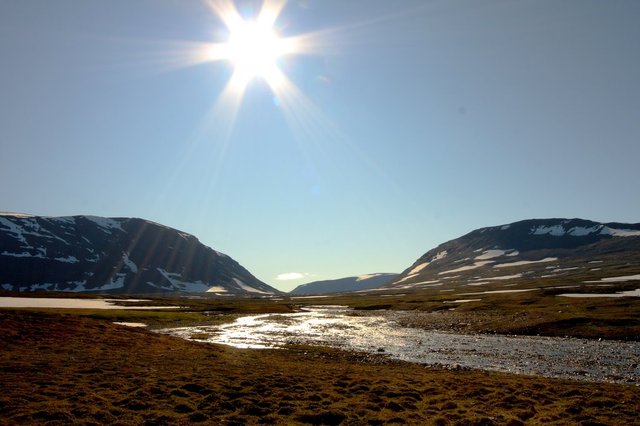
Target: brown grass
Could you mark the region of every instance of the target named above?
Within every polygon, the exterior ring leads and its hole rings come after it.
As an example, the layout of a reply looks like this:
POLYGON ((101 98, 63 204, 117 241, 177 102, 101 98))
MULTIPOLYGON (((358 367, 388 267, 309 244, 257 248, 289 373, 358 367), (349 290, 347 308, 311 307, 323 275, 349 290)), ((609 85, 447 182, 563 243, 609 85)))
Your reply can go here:
POLYGON ((485 372, 428 368, 413 364, 386 361, 382 358, 300 346, 289 350, 242 350, 187 341, 146 331, 118 326, 104 320, 70 315, 4 310, 0 315, 0 424, 184 424, 200 422, 210 424, 471 424, 481 425, 502 424, 638 424, 637 414, 640 409, 640 389, 636 386, 596 384, 485 372))

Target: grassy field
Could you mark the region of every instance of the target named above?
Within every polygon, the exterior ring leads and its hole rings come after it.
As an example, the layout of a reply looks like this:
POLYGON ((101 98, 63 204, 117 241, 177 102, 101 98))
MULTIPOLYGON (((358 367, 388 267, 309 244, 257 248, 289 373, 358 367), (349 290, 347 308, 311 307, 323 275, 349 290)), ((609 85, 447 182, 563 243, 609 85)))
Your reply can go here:
POLYGON ((640 388, 633 386, 584 383, 486 372, 427 368, 419 365, 388 361, 383 358, 308 347, 298 347, 287 350, 243 350, 192 342, 117 325, 87 316, 2 309, 0 313, 0 339, 3 343, 0 358, 0 424, 184 424, 200 422, 204 424, 465 424, 485 425, 498 424, 637 424, 640 407, 640 388))
MULTIPOLYGON (((144 330, 115 325, 113 321, 143 322, 153 328, 224 323, 244 314, 293 312, 301 307, 314 304, 339 304, 354 307, 354 313, 376 309, 393 309, 409 312, 401 317, 403 325, 468 333, 532 334, 640 340, 640 298, 575 298, 557 297, 564 290, 537 286, 532 291, 504 294, 460 295, 476 289, 441 292, 437 289, 337 295, 333 297, 265 299, 210 299, 157 297, 137 304, 159 306, 180 305, 181 309, 157 310, 1 309, 0 318, 0 424, 185 424, 199 422, 206 424, 473 424, 480 425, 503 424, 639 424, 640 388, 636 386, 578 382, 477 371, 453 370, 389 361, 382 357, 310 347, 293 347, 286 350, 243 350, 182 340, 144 330), (451 303, 465 298, 481 300, 451 303)), ((623 283, 606 289, 607 293, 636 287, 623 283)), ((59 294, 55 297, 73 297, 77 295, 59 294)))

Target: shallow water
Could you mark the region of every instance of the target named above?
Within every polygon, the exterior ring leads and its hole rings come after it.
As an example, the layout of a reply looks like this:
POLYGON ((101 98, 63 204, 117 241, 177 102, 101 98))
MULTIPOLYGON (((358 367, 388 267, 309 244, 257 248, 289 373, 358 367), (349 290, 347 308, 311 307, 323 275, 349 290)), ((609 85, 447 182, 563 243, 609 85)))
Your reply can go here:
POLYGON ((450 367, 461 367, 582 380, 640 384, 640 342, 601 341, 565 338, 489 335, 463 335, 451 333, 430 331, 399 326, 393 319, 400 313, 384 311, 356 314, 347 308, 336 306, 315 306, 293 314, 265 314, 238 318, 234 323, 217 326, 189 327, 161 330, 161 332, 185 338, 229 345, 241 348, 279 348, 289 344, 312 344, 375 354, 383 353, 394 359, 431 365, 442 365, 450 367))
POLYGON ((91 299, 69 298, 44 298, 22 297, 0 297, 0 308, 49 308, 72 309, 100 309, 149 310, 179 308, 179 306, 128 306, 118 305, 114 303, 133 302, 142 302, 148 300, 134 299, 91 299))

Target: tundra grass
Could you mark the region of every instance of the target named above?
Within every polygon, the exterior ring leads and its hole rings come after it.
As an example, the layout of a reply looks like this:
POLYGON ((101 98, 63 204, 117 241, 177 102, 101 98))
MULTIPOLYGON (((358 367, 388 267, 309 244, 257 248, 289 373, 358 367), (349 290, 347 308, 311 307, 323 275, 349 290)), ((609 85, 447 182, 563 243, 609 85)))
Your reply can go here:
POLYGON ((85 316, 2 309, 0 319, 0 424, 42 424, 57 425, 80 424, 341 424, 345 425, 378 424, 460 425, 525 424, 597 424, 620 425, 638 424, 637 414, 640 409, 640 388, 634 386, 579 382, 478 371, 450 370, 389 361, 384 358, 303 346, 282 350, 243 350, 189 341, 116 325, 110 322, 85 316))

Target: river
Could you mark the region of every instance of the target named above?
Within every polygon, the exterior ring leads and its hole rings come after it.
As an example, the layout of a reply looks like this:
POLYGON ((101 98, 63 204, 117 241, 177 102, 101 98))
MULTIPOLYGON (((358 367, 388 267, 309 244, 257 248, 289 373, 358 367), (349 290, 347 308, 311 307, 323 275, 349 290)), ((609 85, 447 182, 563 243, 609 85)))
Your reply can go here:
POLYGON ((266 314, 240 317, 232 323, 215 326, 203 326, 165 329, 160 332, 185 338, 234 346, 240 348, 283 348, 291 344, 321 345, 346 350, 387 355, 393 359, 430 365, 479 369, 540 376, 584 380, 589 381, 640 384, 640 342, 603 341, 567 338, 491 335, 482 334, 468 335, 432 331, 400 326, 395 320, 398 314, 392 311, 377 311, 354 314, 353 310, 340 306, 311 306, 298 313, 286 314, 266 314))

